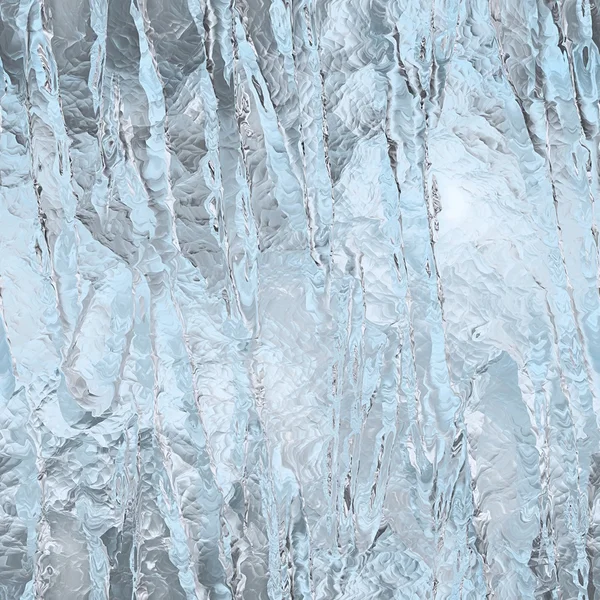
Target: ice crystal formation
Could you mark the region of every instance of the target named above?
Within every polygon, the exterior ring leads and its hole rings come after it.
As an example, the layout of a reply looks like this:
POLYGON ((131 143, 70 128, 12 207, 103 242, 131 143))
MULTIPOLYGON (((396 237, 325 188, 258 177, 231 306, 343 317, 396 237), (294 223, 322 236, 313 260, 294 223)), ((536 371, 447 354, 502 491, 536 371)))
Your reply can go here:
POLYGON ((600 591, 600 410, 599 179, 600 7, 598 0, 0 0, 0 600, 224 600, 597 599, 600 591))

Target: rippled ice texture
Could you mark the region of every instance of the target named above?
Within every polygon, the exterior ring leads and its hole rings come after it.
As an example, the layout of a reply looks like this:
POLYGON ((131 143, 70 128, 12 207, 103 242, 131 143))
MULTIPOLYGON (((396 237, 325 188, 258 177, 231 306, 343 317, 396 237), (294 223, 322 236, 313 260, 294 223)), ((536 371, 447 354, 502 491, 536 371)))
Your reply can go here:
POLYGON ((590 599, 600 594, 600 306, 598 289, 600 1, 590 0, 0 0, 0 309, 0 600, 453 599, 590 599))

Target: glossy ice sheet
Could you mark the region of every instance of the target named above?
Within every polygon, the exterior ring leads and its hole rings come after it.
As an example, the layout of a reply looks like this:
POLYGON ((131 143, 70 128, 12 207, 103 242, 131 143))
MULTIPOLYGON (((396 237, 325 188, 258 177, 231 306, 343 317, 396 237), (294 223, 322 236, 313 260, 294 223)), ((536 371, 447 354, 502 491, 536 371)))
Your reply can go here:
POLYGON ((342 599, 346 600, 592 598, 600 584, 600 438, 597 418, 600 374, 600 306, 598 288, 600 13, 597 0, 0 0, 0 600, 342 599))

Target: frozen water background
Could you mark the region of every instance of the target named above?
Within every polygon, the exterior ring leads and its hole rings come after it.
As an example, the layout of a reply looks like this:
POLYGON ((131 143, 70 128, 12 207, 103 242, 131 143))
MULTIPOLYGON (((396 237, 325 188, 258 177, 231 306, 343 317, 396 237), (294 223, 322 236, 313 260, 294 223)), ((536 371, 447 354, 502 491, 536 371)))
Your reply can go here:
POLYGON ((218 600, 591 599, 600 595, 600 299, 598 290, 600 1, 596 0, 0 0, 0 600, 218 600))

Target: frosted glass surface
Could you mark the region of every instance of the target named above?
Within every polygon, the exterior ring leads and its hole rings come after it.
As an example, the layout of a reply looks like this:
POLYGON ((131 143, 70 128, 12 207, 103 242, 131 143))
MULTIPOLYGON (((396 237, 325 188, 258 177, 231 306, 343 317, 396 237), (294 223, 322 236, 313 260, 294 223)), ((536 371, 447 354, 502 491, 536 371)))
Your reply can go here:
POLYGON ((599 282, 600 0, 0 0, 0 600, 225 600, 598 599, 600 592, 600 308, 599 282))

